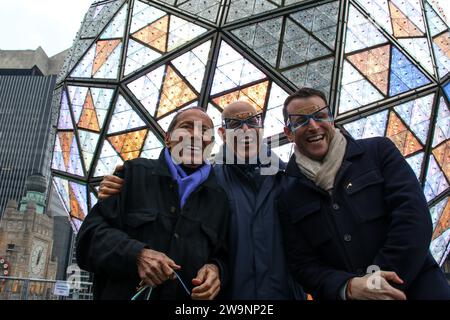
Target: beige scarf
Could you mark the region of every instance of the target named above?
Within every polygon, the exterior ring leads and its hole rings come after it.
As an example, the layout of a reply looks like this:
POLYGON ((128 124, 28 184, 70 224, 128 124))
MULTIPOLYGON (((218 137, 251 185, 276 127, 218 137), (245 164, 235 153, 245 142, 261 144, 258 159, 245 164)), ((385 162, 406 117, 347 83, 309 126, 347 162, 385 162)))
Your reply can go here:
POLYGON ((335 178, 342 164, 346 149, 347 142, 344 136, 339 129, 335 129, 335 134, 329 146, 328 152, 322 161, 317 161, 307 157, 300 152, 297 146, 295 146, 295 152, 296 162, 299 168, 304 175, 315 183, 319 187, 326 191, 331 192, 333 188, 335 178))

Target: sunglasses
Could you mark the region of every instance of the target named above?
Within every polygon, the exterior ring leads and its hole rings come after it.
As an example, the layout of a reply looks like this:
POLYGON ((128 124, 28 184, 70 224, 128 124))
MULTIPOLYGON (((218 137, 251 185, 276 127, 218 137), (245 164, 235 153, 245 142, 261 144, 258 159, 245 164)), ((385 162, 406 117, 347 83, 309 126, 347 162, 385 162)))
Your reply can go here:
POLYGON ((310 120, 312 119, 317 122, 330 122, 334 120, 334 118, 329 106, 326 106, 321 109, 311 114, 288 114, 287 127, 293 132, 299 128, 308 125, 310 120))
POLYGON ((223 121, 223 127, 226 129, 237 129, 242 128, 245 123, 250 128, 261 128, 263 127, 263 123, 262 114, 260 113, 245 119, 225 118, 223 121))

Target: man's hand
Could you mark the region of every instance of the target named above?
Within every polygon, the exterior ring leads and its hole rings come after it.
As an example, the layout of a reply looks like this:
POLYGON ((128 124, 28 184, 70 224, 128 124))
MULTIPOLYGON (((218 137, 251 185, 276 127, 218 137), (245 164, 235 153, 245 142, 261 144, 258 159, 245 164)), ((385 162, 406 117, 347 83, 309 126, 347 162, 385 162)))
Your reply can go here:
POLYGON ((393 287, 389 283, 389 281, 398 284, 403 284, 403 280, 401 280, 395 272, 380 271, 373 274, 368 274, 363 277, 356 277, 351 279, 348 284, 346 294, 348 300, 406 300, 406 295, 401 291, 393 287), (369 284, 371 284, 374 277, 379 276, 379 288, 370 288, 369 284))
MULTIPOLYGON (((98 195, 99 199, 103 200, 111 196, 119 193, 123 185, 123 179, 120 178, 114 175, 108 175, 103 178, 103 179, 100 184, 99 191, 98 195)), ((123 169, 123 165, 117 165, 115 171, 122 171, 123 169)))
POLYGON ((192 284, 195 286, 192 291, 192 295, 191 296, 193 300, 212 300, 219 294, 221 284, 220 280, 219 269, 217 265, 213 264, 206 264, 197 272, 197 277, 192 280, 192 284))
POLYGON ((175 279, 176 277, 174 270, 179 270, 182 268, 176 264, 173 260, 168 257, 163 253, 149 249, 143 249, 138 257, 137 261, 138 271, 139 277, 148 285, 155 287, 170 279, 175 279))

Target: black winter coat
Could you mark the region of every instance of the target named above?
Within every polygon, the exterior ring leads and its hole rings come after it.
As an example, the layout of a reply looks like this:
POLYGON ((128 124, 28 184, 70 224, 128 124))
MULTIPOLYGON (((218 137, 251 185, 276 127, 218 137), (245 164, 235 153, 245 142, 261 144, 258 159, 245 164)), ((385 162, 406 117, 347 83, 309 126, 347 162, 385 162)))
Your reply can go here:
MULTIPOLYGON (((123 171, 124 185, 120 193, 96 204, 83 222, 77 237, 76 255, 79 266, 83 269, 94 273, 94 299, 116 299, 129 300, 136 292, 136 288, 140 281, 137 271, 137 256, 143 248, 150 248, 164 253, 182 268, 178 273, 188 287, 192 291, 192 279, 196 277, 198 271, 204 264, 213 262, 219 266, 223 287, 227 280, 227 268, 226 264, 227 254, 226 242, 228 229, 228 202, 225 191, 217 184, 213 169, 205 182, 190 195, 182 209, 180 207, 176 181, 172 179, 162 151, 159 160, 139 159, 125 162, 123 171)), ((153 291, 151 299, 190 299, 178 280, 164 282, 153 291)))

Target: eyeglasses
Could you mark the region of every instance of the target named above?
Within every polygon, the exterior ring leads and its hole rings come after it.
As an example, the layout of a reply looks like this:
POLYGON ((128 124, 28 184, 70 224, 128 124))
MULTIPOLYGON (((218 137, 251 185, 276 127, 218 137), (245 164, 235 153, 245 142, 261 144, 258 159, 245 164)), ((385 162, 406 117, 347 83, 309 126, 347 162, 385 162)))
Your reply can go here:
POLYGON ((227 129, 237 129, 242 128, 245 123, 250 128, 261 128, 263 127, 262 114, 260 113, 245 119, 225 118, 223 121, 223 126, 227 129))
MULTIPOLYGON (((135 300, 148 289, 149 289, 144 299, 145 300, 150 300, 150 297, 153 290, 153 287, 149 285, 144 285, 143 281, 141 281, 141 282, 138 289, 136 290, 138 291, 131 299, 131 300, 135 300)), ((181 278, 178 273, 174 272, 175 275, 178 280, 181 284, 184 290, 187 294, 187 295, 191 296, 191 292, 189 290, 186 285, 181 278)))
POLYGON ((326 106, 321 109, 311 114, 288 114, 287 128, 288 126, 292 132, 299 128, 305 126, 309 124, 310 118, 317 122, 330 122, 334 120, 334 118, 329 106, 326 106))

